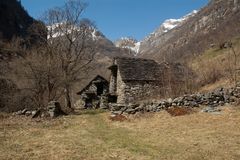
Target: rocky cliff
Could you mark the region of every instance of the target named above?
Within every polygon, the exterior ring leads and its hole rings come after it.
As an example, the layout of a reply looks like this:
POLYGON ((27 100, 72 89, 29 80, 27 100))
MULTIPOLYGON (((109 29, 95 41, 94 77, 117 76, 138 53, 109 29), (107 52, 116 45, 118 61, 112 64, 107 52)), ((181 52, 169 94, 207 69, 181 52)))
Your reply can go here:
POLYGON ((140 43, 139 52, 138 50, 138 55, 144 54, 144 53, 149 51, 150 48, 155 48, 162 44, 163 44, 172 37, 175 35, 171 32, 170 31, 177 27, 179 27, 183 24, 190 18, 196 15, 197 11, 195 10, 190 13, 178 19, 168 19, 163 22, 160 26, 160 27, 155 30, 154 32, 150 33, 150 35, 143 39, 140 43))
POLYGON ((8 40, 12 39, 14 36, 19 37, 26 37, 28 34, 28 28, 35 22, 36 22, 33 18, 28 15, 28 14, 22 6, 20 2, 21 1, 13 0, 1 0, 0 3, 0 31, 1 39, 8 40))
MULTIPOLYGON (((140 45, 139 56, 147 58, 156 59, 159 61, 169 60, 167 61, 182 61, 186 60, 193 55, 197 55, 214 45, 218 45, 222 43, 235 37, 240 36, 240 20, 240 0, 211 0, 207 6, 203 8, 192 16, 189 17, 185 20, 179 25, 164 34, 158 34, 161 36, 153 36, 151 35, 140 45)), ((160 31, 156 30, 159 33, 163 33, 160 31)))

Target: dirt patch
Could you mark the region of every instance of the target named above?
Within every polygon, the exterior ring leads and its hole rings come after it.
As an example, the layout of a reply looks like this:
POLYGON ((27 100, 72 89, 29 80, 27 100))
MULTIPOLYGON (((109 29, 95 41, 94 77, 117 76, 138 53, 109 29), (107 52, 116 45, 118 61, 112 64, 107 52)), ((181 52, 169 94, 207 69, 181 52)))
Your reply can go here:
POLYGON ((168 109, 167 108, 167 112, 172 116, 181 116, 191 114, 194 112, 191 108, 181 107, 173 107, 168 109))
POLYGON ((120 122, 128 120, 127 119, 127 117, 123 115, 112 115, 108 118, 112 121, 120 121, 120 122))

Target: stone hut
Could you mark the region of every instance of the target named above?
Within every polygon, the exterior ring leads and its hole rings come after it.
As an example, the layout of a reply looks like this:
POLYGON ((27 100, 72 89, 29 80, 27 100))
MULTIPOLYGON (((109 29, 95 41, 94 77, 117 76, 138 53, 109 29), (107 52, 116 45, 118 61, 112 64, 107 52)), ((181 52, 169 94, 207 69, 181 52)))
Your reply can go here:
POLYGON ((147 59, 133 58, 119 57, 113 59, 113 64, 108 68, 111 70, 111 74, 109 88, 109 95, 118 103, 130 103, 145 100, 151 98, 158 98, 162 95, 162 91, 164 80, 164 71, 167 67, 167 65, 158 63, 153 60, 147 59))
POLYGON ((109 87, 109 83, 106 79, 99 75, 92 79, 87 86, 77 93, 79 96, 80 94, 80 99, 78 102, 78 104, 82 106, 84 108, 97 108, 100 106, 100 102, 102 98, 103 100, 102 96, 106 96, 107 92, 108 94, 109 87))

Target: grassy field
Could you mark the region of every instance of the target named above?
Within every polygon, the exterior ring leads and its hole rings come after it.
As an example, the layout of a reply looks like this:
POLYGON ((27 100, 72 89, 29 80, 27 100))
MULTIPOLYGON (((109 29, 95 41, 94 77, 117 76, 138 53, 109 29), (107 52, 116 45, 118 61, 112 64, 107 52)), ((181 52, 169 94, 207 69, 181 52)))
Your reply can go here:
POLYGON ((221 160, 240 159, 240 109, 237 108, 225 107, 221 114, 200 113, 200 112, 188 115, 176 117, 172 117, 165 111, 153 114, 148 114, 131 116, 125 122, 117 122, 109 120, 110 113, 106 112, 92 111, 87 112, 77 115, 66 116, 52 120, 34 120, 24 117, 16 117, 0 116, 0 160, 11 159, 15 160, 20 159, 38 159, 55 160, 65 159, 88 160, 148 160, 173 159, 202 160, 206 159, 213 160, 217 159, 221 160))

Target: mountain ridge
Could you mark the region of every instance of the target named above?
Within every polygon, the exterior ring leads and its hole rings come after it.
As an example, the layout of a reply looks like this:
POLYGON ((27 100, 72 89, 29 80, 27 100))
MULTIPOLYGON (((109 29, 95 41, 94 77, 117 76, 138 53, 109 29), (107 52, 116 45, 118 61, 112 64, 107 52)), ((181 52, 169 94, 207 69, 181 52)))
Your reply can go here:
POLYGON ((146 46, 140 50, 141 53, 139 57, 149 58, 154 59, 158 61, 186 61, 193 56, 201 54, 204 51, 208 49, 213 45, 218 45, 235 37, 240 35, 240 30, 238 26, 240 25, 240 1, 236 0, 231 0, 227 1, 221 0, 212 0, 205 7, 198 11, 194 16, 189 18, 181 25, 171 30, 162 37, 157 39, 154 41, 155 45, 153 46, 146 46))
POLYGON ((169 32, 171 30, 179 26, 185 21, 189 18, 193 16, 198 12, 197 10, 193 10, 193 11, 178 19, 166 19, 155 31, 151 33, 142 40, 141 41, 137 41, 136 39, 129 37, 123 37, 118 40, 114 42, 117 48, 118 47, 123 48, 127 48, 135 52, 134 56, 138 56, 144 50, 145 46, 154 46, 152 43, 158 38, 169 32))
POLYGON ((10 40, 14 37, 20 37, 24 38, 28 36, 28 30, 31 25, 37 21, 28 14, 26 10, 22 7, 21 2, 22 1, 12 0, 3 0, 1 1, 0 2, 0 29, 1 39, 9 41, 10 40))

